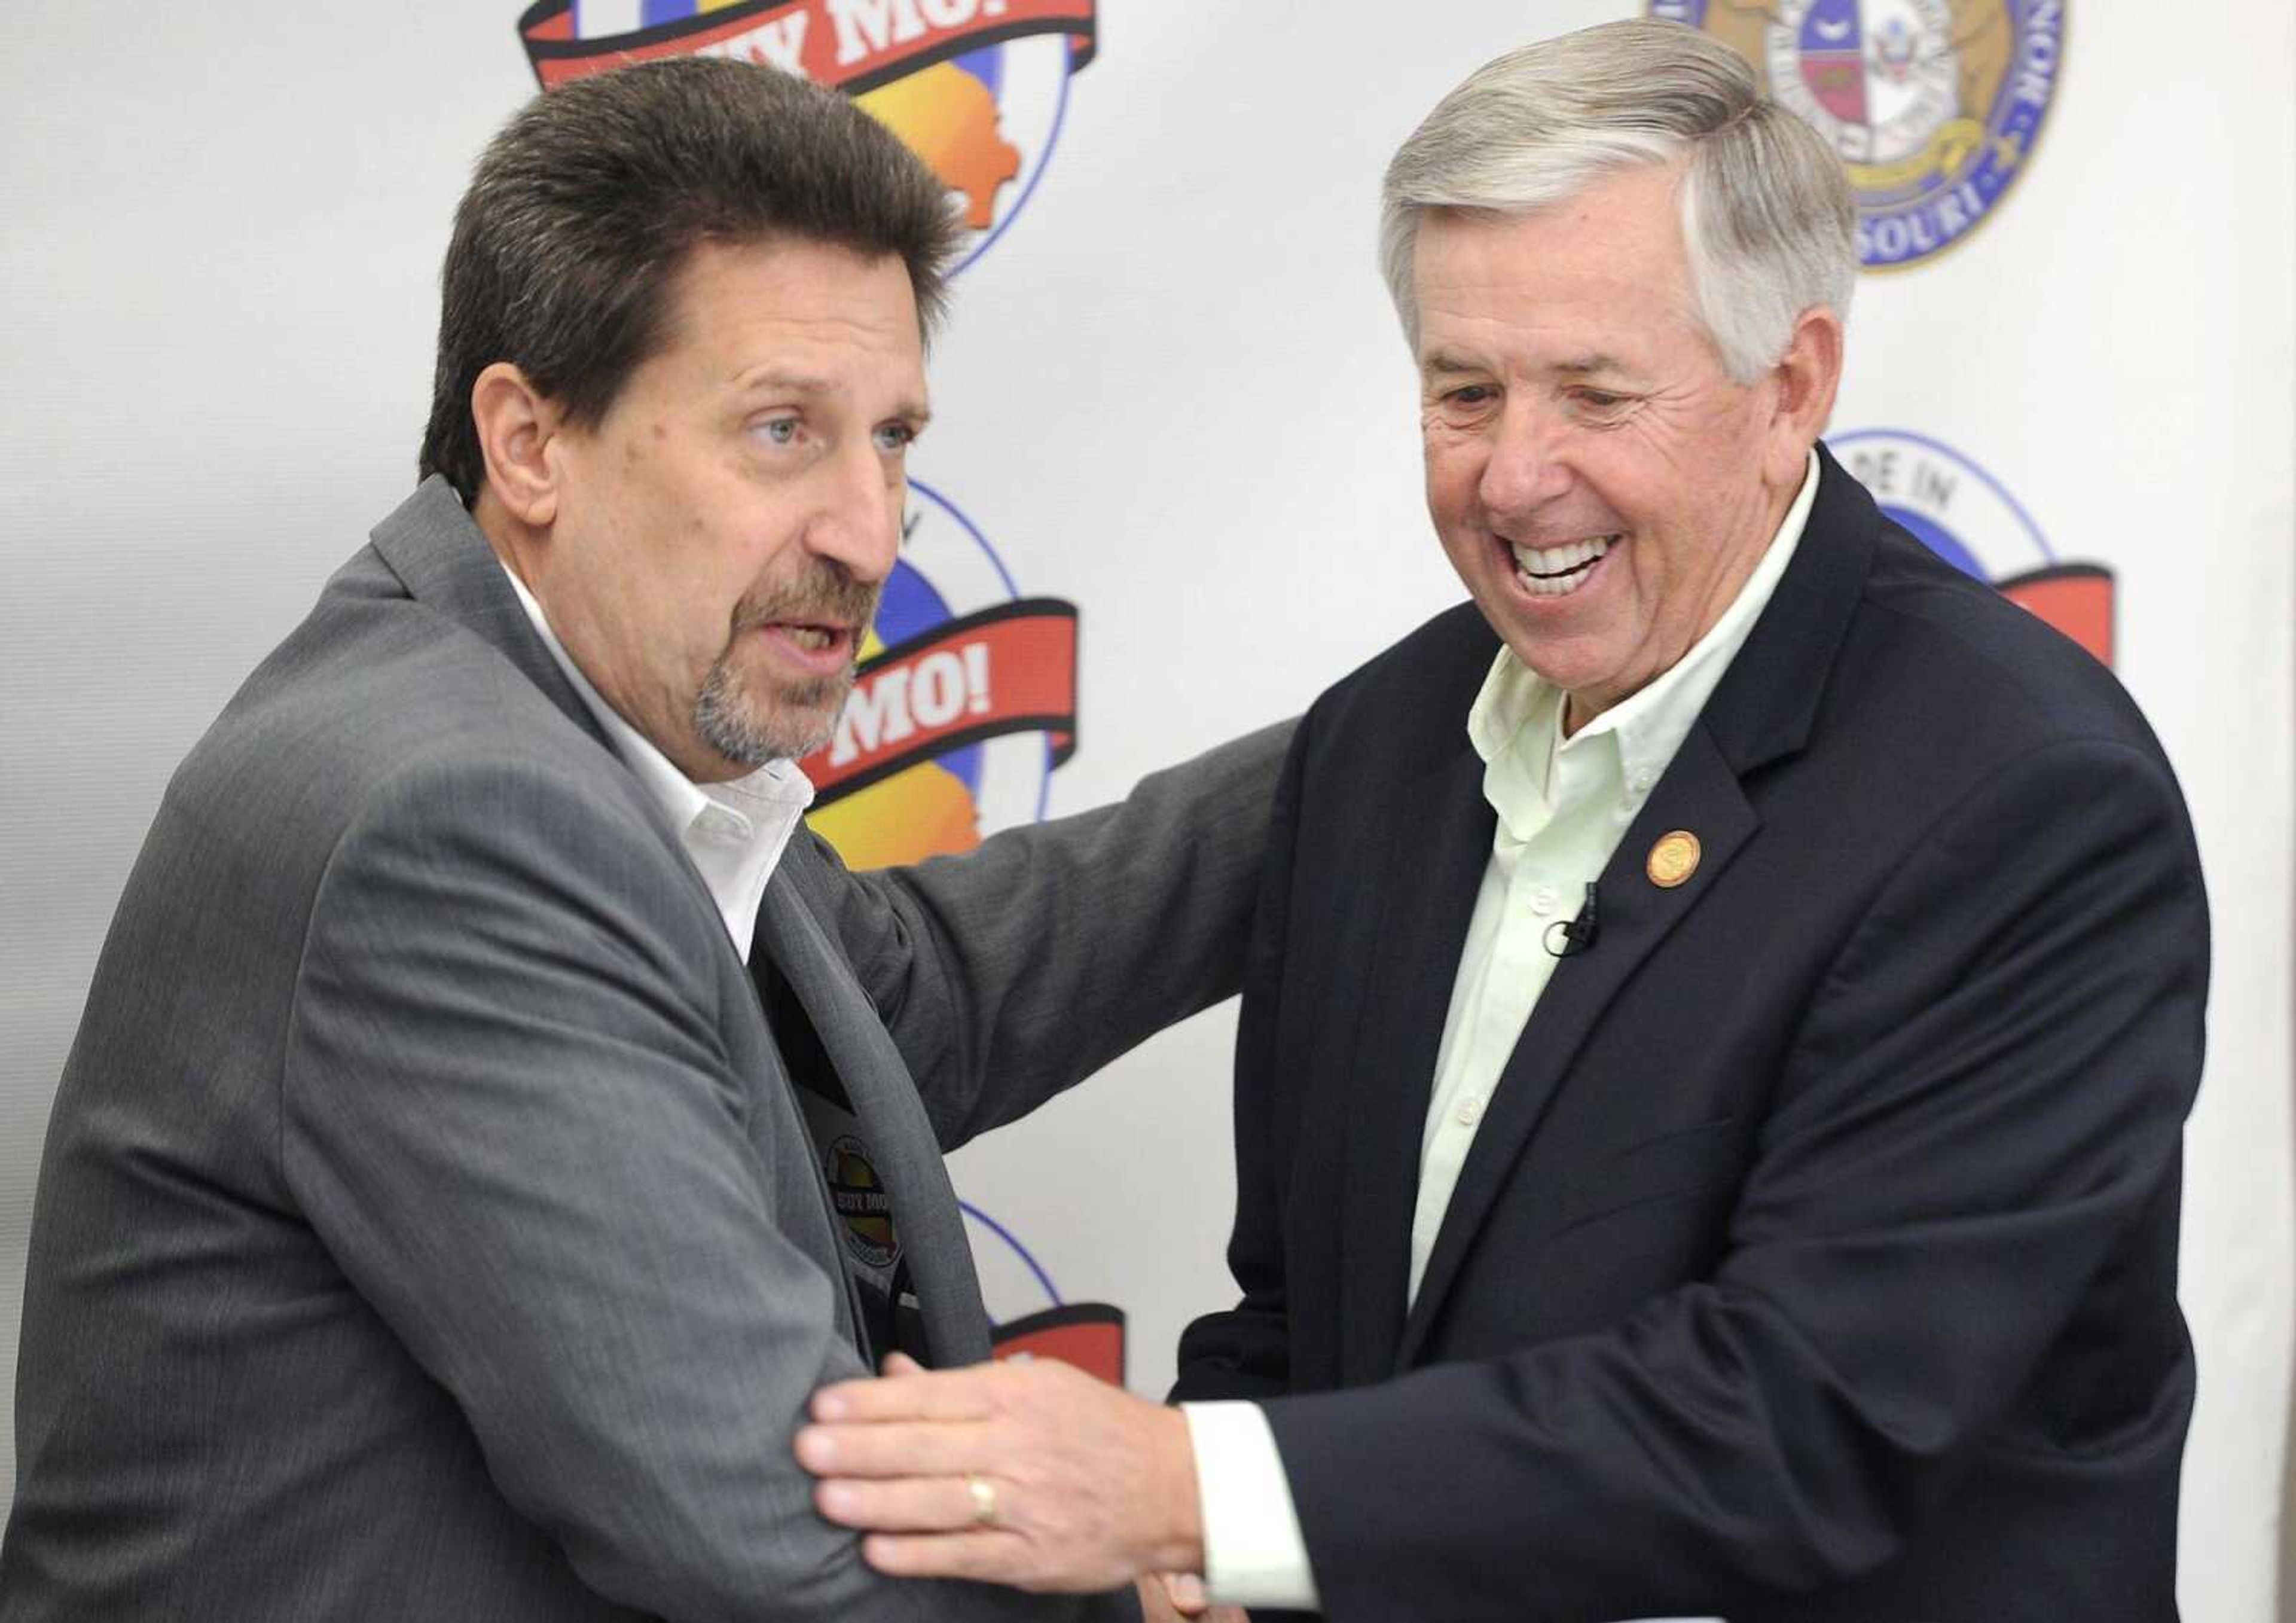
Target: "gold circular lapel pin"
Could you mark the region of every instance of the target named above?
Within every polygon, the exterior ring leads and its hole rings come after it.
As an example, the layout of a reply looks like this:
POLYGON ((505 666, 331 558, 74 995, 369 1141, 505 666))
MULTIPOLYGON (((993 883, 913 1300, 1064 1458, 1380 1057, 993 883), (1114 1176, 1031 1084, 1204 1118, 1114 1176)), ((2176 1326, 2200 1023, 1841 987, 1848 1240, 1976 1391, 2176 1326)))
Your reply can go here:
POLYGON ((1674 830, 1660 836, 1651 849, 1646 863, 1646 873, 1652 884, 1663 889, 1677 888, 1694 875, 1702 857, 1702 845, 1695 835, 1685 830, 1674 830))

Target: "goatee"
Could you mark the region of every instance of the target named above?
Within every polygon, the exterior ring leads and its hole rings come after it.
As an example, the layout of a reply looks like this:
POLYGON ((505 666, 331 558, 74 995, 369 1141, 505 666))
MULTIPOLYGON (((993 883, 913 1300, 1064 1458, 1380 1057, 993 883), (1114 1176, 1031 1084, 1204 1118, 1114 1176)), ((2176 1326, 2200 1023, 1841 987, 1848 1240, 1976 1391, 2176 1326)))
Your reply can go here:
POLYGON ((698 737, 723 757, 752 769, 776 759, 801 758, 831 739, 854 680, 853 664, 833 675, 798 681, 774 680, 769 693, 753 692, 736 668, 735 652, 742 635, 774 622, 837 624, 856 627, 856 654, 860 635, 873 622, 882 585, 858 581, 834 564, 824 562, 808 578, 744 597, 736 608, 726 646, 707 673, 694 701, 692 720, 698 737))

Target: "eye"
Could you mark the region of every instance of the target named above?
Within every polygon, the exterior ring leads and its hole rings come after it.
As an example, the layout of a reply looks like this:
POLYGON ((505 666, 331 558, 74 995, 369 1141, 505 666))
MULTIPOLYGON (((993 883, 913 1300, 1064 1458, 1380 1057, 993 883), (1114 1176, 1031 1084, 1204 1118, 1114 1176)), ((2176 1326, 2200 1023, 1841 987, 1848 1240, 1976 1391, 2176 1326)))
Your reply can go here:
POLYGON ((873 431, 879 449, 888 455, 898 455, 914 444, 919 437, 920 430, 914 426, 905 422, 896 422, 881 425, 873 431))
POLYGON ((1576 392, 1574 398, 1581 407, 1597 414, 1613 413, 1629 404, 1629 397, 1600 390, 1583 389, 1576 392))
POLYGON ((1480 423, 1502 407, 1503 390, 1496 384, 1487 381, 1437 388, 1430 412, 1432 419, 1457 430, 1480 423))
POLYGON ((796 444, 800 430, 800 420, 794 416, 784 415, 765 419, 755 425, 753 431, 767 443, 780 447, 796 444))

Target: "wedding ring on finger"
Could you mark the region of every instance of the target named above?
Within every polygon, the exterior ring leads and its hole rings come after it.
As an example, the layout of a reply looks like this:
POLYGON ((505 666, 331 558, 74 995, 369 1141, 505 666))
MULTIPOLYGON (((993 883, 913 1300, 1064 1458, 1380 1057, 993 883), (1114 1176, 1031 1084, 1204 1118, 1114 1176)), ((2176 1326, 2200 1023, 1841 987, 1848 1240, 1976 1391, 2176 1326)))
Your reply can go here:
POLYGON ((972 1522, 978 1526, 995 1526, 997 1516, 997 1494, 994 1484, 978 1474, 967 1474, 965 1483, 972 1502, 972 1522))

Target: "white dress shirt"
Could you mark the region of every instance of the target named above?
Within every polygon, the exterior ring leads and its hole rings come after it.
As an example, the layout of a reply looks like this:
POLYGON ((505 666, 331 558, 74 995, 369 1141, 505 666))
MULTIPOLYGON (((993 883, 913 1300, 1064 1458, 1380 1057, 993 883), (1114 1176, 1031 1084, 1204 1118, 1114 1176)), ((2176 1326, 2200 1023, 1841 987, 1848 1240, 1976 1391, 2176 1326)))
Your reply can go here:
MULTIPOLYGON (((1655 787, 1773 594, 1800 540, 1816 492, 1817 463, 1813 450, 1800 488, 1752 574, 1716 623, 1677 664, 1566 738, 1562 734, 1566 697, 1502 647, 1466 720, 1470 741, 1486 762, 1483 791, 1496 813, 1493 850, 1480 887, 1449 1003, 1425 1125, 1409 1255, 1408 1297, 1415 1297, 1459 1175, 1490 1097, 1558 959, 1546 947, 1550 928, 1578 915, 1586 894, 1655 787)), ((1317 1596, 1287 1478, 1265 1413, 1253 1402, 1184 1404, 1197 1464, 1208 1592, 1221 1603, 1316 1611, 1317 1596)))
POLYGON ((667 816, 706 884, 742 959, 747 963, 765 888, 780 857, 813 798, 813 786, 791 759, 774 760, 736 781, 696 785, 597 693, 556 637, 537 599, 505 564, 504 571, 543 643, 627 765, 667 816))

